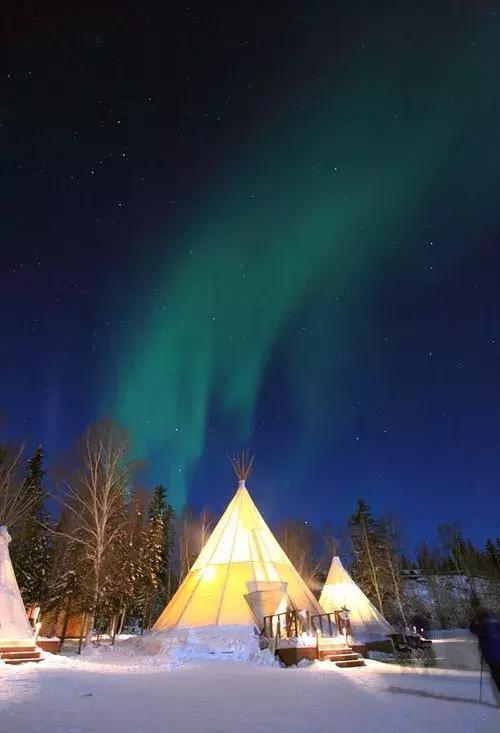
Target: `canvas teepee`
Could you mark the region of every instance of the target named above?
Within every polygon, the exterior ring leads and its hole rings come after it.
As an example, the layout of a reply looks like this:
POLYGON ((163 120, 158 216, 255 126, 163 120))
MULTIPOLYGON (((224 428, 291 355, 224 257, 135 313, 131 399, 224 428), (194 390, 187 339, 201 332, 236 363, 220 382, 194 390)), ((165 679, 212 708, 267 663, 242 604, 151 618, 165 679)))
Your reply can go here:
POLYGON ((10 558, 8 546, 11 539, 6 527, 0 525, 0 646, 6 642, 28 642, 33 644, 34 632, 27 618, 21 595, 19 590, 10 558))
POLYGON ((321 607, 328 613, 341 610, 345 606, 349 611, 349 617, 351 624, 353 638, 358 641, 369 642, 384 638, 394 631, 391 626, 360 589, 343 566, 338 556, 334 556, 330 568, 328 575, 319 600, 321 607))
POLYGON ((288 607, 318 613, 322 613, 318 603, 272 534, 251 498, 244 483, 250 471, 251 463, 237 461, 232 464, 239 478, 238 489, 191 569, 154 625, 154 630, 162 630, 174 627, 192 627, 218 625, 247 625, 261 623, 263 615, 275 613, 288 607))

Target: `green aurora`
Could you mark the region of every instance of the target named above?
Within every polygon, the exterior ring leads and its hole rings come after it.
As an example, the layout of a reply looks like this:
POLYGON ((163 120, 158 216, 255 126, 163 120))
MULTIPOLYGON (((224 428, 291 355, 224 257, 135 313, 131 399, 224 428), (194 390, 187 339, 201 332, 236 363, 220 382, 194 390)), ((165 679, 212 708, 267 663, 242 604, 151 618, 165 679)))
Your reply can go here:
POLYGON ((222 415, 228 429, 228 447, 242 445, 253 433, 256 406, 275 350, 284 353, 284 378, 304 434, 314 443, 314 423, 326 425, 335 397, 337 341, 349 337, 349 320, 335 316, 335 302, 354 303, 357 293, 367 297, 377 286, 387 266, 395 257, 415 257, 413 228, 424 210, 436 206, 464 153, 464 141, 487 110, 487 89, 492 71, 472 45, 467 54, 448 41, 447 65, 437 73, 431 60, 421 66, 422 49, 388 54, 382 61, 362 51, 341 76, 336 70, 282 102, 282 113, 270 120, 245 149, 226 157, 223 174, 207 183, 186 224, 165 234, 165 262, 155 261, 137 285, 132 304, 136 324, 121 346, 113 414, 131 430, 138 455, 148 458, 155 477, 168 484, 177 507, 185 503, 191 475, 205 451, 212 414, 222 415), (302 343, 300 333, 309 334, 302 343))

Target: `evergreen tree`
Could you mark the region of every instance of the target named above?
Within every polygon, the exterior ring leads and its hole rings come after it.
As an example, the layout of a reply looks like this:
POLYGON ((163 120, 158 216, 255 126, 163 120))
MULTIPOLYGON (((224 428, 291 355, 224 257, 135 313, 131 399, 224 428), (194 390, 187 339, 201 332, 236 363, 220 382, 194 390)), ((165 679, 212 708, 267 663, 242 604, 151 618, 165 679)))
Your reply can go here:
POLYGON ((159 563, 157 569, 158 582, 152 603, 152 614, 157 615, 170 599, 172 592, 173 573, 172 564, 174 545, 174 521, 175 515, 172 505, 168 502, 167 491, 162 485, 158 485, 153 492, 149 508, 149 515, 151 524, 150 535, 149 563, 153 561, 157 547, 159 554, 159 563))
POLYGON ((53 528, 59 533, 52 538, 51 559, 47 584, 47 594, 42 611, 44 623, 52 623, 53 631, 48 633, 54 633, 59 621, 61 622, 61 643, 64 642, 68 623, 71 616, 77 614, 87 607, 85 596, 88 588, 87 578, 85 576, 86 565, 82 558, 82 548, 71 540, 72 522, 72 516, 67 511, 63 513, 53 528))
POLYGON ((438 525, 438 534, 443 547, 449 558, 451 564, 451 568, 456 574, 465 576, 470 586, 471 593, 476 596, 475 579, 478 562, 479 554, 474 546, 470 541, 466 542, 463 536, 460 526, 456 523, 438 525))
POLYGON ((99 607, 99 619, 101 623, 114 617, 119 617, 118 627, 121 627, 126 616, 143 618, 144 608, 145 549, 146 538, 145 519, 142 505, 138 496, 132 496, 126 519, 115 541, 104 570, 104 583, 101 601, 99 607))
POLYGON ((165 488, 159 485, 154 491, 146 513, 141 497, 137 494, 132 498, 126 522, 121 533, 116 539, 113 550, 105 569, 105 583, 99 610, 101 622, 113 618, 112 628, 120 630, 126 617, 136 619, 143 628, 149 628, 169 598, 171 579, 171 565, 173 545, 173 510, 167 500, 165 488))
POLYGON ((162 584, 165 559, 164 554, 164 517, 163 513, 152 513, 149 520, 149 528, 145 538, 141 560, 143 580, 142 606, 143 614, 143 624, 145 628, 149 628, 152 624, 155 613, 156 603, 162 584))
POLYGON ((485 558, 487 565, 488 571, 494 575, 494 576, 498 576, 500 573, 500 551, 495 545, 489 537, 485 544, 485 558))
POLYGON ((26 605, 40 605, 46 599, 51 547, 49 533, 46 527, 48 516, 44 509, 46 494, 43 482, 44 473, 42 448, 38 447, 33 456, 27 463, 24 481, 24 490, 30 498, 31 506, 30 510, 15 533, 12 549, 12 558, 17 579, 23 599, 26 605))
POLYGON ((352 570, 353 576, 362 589, 377 607, 382 614, 383 611, 384 586, 387 580, 387 570, 385 561, 386 547, 384 532, 372 516, 367 503, 361 497, 358 501, 356 510, 349 520, 349 531, 354 558, 352 570))
POLYGON ((426 542, 418 548, 417 555, 417 562, 418 566, 423 574, 436 573, 437 564, 436 553, 431 550, 426 542))

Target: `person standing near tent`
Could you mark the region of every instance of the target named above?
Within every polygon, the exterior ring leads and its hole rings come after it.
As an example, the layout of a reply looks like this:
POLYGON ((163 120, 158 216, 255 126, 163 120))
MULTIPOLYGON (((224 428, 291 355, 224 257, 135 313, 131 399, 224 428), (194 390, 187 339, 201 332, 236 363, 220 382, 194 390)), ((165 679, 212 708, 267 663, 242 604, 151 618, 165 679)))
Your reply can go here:
POLYGON ((493 684, 493 690, 496 698, 497 704, 500 708, 500 617, 492 613, 485 611, 480 611, 473 620, 470 627, 471 632, 477 636, 481 655, 489 668, 493 684))

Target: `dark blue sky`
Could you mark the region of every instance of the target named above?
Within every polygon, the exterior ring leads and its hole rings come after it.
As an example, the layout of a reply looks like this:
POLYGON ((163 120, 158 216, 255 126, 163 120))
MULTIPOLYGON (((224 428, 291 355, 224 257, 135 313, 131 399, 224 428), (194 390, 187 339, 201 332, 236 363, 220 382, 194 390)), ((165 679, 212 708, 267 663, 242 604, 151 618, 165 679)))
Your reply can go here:
MULTIPOLYGON (((339 524, 362 494, 376 511, 401 515, 408 543, 432 537, 438 522, 461 521, 466 534, 479 541, 500 534, 500 351, 499 154, 500 12, 495 2, 457 3, 382 4, 345 2, 194 3, 159 9, 152 3, 107 2, 76 11, 56 2, 45 10, 29 4, 5 13, 0 115, 2 216, 0 395, 4 439, 42 443, 49 463, 72 444, 88 423, 109 412, 122 417, 118 385, 124 361, 132 375, 140 336, 148 348, 150 313, 161 271, 166 300, 185 302, 183 289, 193 285, 182 264, 194 225, 203 228, 213 189, 232 192, 217 205, 243 209, 232 189, 268 180, 266 227, 278 200, 294 221, 299 199, 291 189, 283 159, 302 156, 295 170, 330 164, 331 149, 324 144, 325 129, 346 149, 334 149, 342 172, 350 167, 349 197, 373 197, 359 221, 363 239, 343 242, 342 278, 329 259, 289 308, 268 342, 248 429, 226 409, 221 384, 208 389, 200 456, 183 466, 189 502, 222 510, 232 490, 226 454, 248 443, 258 454, 252 491, 265 516, 275 520, 290 515, 339 524), (276 146, 278 163, 268 179, 266 168, 276 146), (380 132, 381 118, 401 125, 380 132), (387 197, 403 202, 386 212, 387 197), (363 266, 357 275, 355 260, 359 246, 363 266), (425 168, 425 184, 413 180, 425 168)), ((169 425, 185 419, 180 410, 157 428, 154 446, 140 446, 150 463, 146 480, 171 483, 171 466, 178 462, 167 434, 169 425)), ((256 301, 266 260, 259 240, 249 280, 256 301)), ((310 256, 316 234, 312 225, 303 245, 290 238, 290 259, 310 256)), ((303 199, 315 198, 318 183, 302 176, 303 199)), ((204 247, 205 261, 221 259, 218 242, 204 247)))

